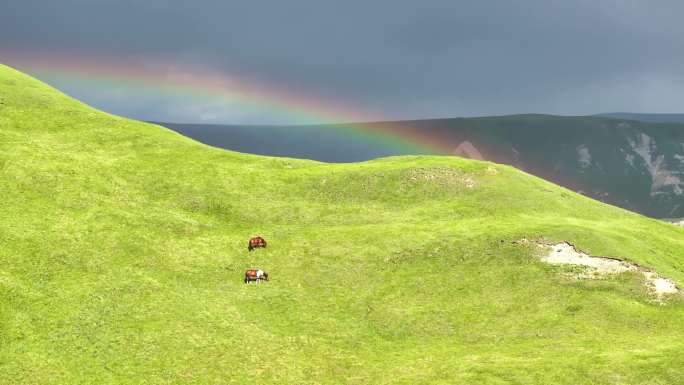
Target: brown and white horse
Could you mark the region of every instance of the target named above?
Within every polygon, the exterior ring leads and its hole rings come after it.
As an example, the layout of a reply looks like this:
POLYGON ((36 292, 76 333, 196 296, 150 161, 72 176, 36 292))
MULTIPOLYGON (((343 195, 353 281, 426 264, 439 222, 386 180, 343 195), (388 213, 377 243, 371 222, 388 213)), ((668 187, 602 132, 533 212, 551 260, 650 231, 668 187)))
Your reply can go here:
POLYGON ((248 245, 248 251, 252 251, 253 249, 261 247, 265 248, 267 245, 265 239, 259 236, 257 236, 250 239, 248 245))
POLYGON ((250 269, 245 271, 244 283, 248 283, 254 280, 257 284, 262 280, 268 281, 268 273, 260 269, 250 269))

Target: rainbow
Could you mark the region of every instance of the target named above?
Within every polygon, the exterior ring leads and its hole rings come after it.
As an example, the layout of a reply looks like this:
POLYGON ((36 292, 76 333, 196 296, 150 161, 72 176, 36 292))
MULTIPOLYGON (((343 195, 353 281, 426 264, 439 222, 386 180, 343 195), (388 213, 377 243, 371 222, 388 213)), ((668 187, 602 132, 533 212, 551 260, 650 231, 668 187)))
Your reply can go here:
POLYGON ((28 73, 50 84, 75 84, 95 89, 111 89, 123 87, 128 92, 160 97, 171 96, 201 102, 225 103, 234 107, 264 111, 269 114, 283 117, 289 122, 300 124, 330 124, 331 129, 344 130, 364 139, 384 142, 399 147, 407 153, 430 154, 448 153, 450 149, 438 139, 421 133, 403 123, 379 123, 378 115, 336 102, 331 102, 271 86, 262 84, 245 76, 228 75, 219 72, 172 66, 149 58, 141 62, 133 63, 115 59, 78 55, 60 55, 0 53, 3 62, 28 73))

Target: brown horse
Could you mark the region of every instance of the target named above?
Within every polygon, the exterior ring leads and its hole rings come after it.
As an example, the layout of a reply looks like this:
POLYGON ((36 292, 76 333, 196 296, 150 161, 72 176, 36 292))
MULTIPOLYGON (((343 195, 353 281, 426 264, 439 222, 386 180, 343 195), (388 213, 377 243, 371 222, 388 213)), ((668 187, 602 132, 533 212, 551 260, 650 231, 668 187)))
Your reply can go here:
POLYGON ((267 245, 265 239, 259 236, 257 236, 250 239, 248 245, 248 251, 252 251, 253 249, 261 247, 265 248, 267 245))
POLYGON ((259 281, 264 280, 268 281, 268 273, 260 269, 250 269, 245 271, 244 283, 248 283, 252 281, 255 281, 258 285, 259 281))

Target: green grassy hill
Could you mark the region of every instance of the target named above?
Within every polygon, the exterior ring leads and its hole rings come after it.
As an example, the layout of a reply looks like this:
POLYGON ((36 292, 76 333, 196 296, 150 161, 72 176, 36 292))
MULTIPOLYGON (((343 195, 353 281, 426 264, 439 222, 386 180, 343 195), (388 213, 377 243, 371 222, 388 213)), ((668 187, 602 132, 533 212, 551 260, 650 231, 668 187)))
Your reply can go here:
MULTIPOLYGON (((684 124, 664 123, 636 120, 644 116, 656 119, 676 119, 676 115, 655 115, 563 116, 527 114, 519 115, 364 123, 363 127, 388 132, 400 137, 424 138, 445 153, 510 165, 595 199, 650 216, 658 218, 684 217, 684 124)), ((232 150, 267 155, 287 156, 333 162, 356 162, 391 155, 420 155, 415 148, 401 146, 401 143, 389 143, 373 138, 359 139, 345 124, 332 125, 282 126, 217 125, 158 123, 207 144, 232 150)))
POLYGON ((570 241, 589 253, 629 259, 684 284, 684 229, 602 204, 509 167, 451 157, 396 157, 355 164, 333 164, 239 154, 205 146, 160 127, 113 116, 92 109, 12 69, 0 66, 0 383, 5 384, 585 384, 681 384, 684 371, 684 302, 678 294, 662 303, 653 300, 636 273, 598 280, 572 280, 560 269, 540 263, 537 248, 513 243, 521 238, 570 241), (272 281, 261 285, 243 285, 243 271, 253 266, 268 270, 272 281), (247 254, 247 239, 257 233, 268 239, 270 247, 247 254))

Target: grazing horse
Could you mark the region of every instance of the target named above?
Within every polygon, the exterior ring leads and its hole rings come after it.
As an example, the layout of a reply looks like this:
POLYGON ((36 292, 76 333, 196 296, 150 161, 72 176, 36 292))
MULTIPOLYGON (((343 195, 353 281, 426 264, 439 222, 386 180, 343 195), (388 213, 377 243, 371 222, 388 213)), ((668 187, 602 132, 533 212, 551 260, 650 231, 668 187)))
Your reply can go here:
POLYGON ((252 281, 255 281, 258 285, 259 281, 264 280, 268 281, 268 273, 260 269, 248 269, 250 270, 246 270, 245 274, 244 281, 246 284, 252 281))
POLYGON ((248 251, 252 251, 253 249, 261 247, 265 248, 267 245, 265 239, 259 236, 257 236, 250 239, 248 245, 248 251))

